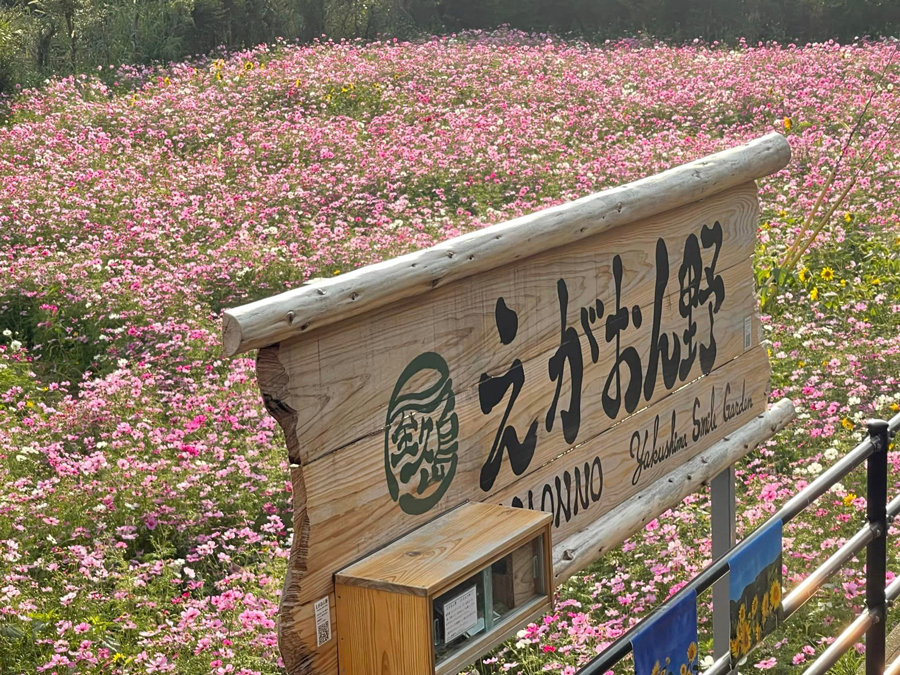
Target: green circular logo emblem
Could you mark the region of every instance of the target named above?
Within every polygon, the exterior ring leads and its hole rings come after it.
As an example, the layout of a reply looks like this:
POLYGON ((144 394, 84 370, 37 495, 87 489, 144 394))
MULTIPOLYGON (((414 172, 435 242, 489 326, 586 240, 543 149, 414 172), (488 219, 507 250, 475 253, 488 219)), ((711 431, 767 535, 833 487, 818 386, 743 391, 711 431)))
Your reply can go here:
POLYGON ((390 495, 403 511, 412 515, 424 514, 439 501, 451 484, 458 462, 457 450, 458 420, 455 410, 455 397, 447 363, 438 353, 426 352, 412 360, 398 378, 391 397, 385 425, 385 470, 390 495))

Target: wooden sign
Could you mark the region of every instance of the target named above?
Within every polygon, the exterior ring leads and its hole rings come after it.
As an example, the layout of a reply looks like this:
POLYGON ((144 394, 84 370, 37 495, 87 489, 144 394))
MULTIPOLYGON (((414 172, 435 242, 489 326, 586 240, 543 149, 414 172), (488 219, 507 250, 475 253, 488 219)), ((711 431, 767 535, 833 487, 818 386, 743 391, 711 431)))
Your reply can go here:
POLYGON ((281 606, 278 639, 289 673, 338 674, 334 574, 466 501, 519 506, 552 514, 554 549, 765 410, 769 369, 756 310, 751 259, 758 222, 757 178, 781 169, 791 156, 785 139, 775 134, 662 174, 466 235, 427 249, 226 312, 223 338, 228 355, 259 347, 257 373, 265 404, 285 432, 294 492, 294 540, 281 606))

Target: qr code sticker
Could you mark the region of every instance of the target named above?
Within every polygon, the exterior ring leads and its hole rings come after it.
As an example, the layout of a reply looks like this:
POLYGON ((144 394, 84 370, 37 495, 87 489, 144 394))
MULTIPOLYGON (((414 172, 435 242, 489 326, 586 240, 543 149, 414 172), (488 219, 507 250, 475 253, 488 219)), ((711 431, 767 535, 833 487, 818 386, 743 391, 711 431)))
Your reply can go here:
POLYGON ((315 612, 316 634, 317 647, 331 640, 331 627, 329 603, 329 599, 327 596, 315 602, 315 612))

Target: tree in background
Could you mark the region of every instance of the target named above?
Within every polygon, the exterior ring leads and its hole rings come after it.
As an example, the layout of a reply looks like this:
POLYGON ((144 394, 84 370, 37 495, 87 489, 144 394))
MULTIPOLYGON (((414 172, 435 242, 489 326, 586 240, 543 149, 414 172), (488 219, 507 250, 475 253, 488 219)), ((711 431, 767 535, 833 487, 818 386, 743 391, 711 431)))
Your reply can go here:
POLYGON ((900 26, 900 0, 0 0, 0 93, 13 91, 15 85, 32 85, 51 74, 69 74, 124 63, 144 64, 176 60, 222 47, 232 50, 278 39, 309 41, 322 37, 373 39, 380 36, 411 37, 467 29, 489 29, 504 25, 527 31, 560 33, 592 40, 640 34, 678 41, 696 38, 729 41, 745 36, 749 41, 772 40, 803 42, 890 35, 900 26))

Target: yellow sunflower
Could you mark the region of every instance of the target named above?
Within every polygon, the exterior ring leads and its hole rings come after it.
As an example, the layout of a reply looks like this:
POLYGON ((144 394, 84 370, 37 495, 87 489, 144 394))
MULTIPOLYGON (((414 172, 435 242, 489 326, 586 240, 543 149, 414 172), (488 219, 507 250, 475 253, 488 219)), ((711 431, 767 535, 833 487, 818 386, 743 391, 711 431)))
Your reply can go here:
POLYGON ((740 637, 741 641, 741 652, 746 653, 750 651, 751 645, 750 627, 748 623, 744 623, 741 627, 741 633, 740 637))
POLYGON ((774 580, 771 585, 770 592, 770 603, 774 609, 775 608, 779 607, 781 602, 782 592, 781 586, 778 580, 774 580))
POLYGON ((693 661, 697 655, 697 645, 695 642, 691 642, 688 647, 687 652, 687 656, 689 661, 693 661))

